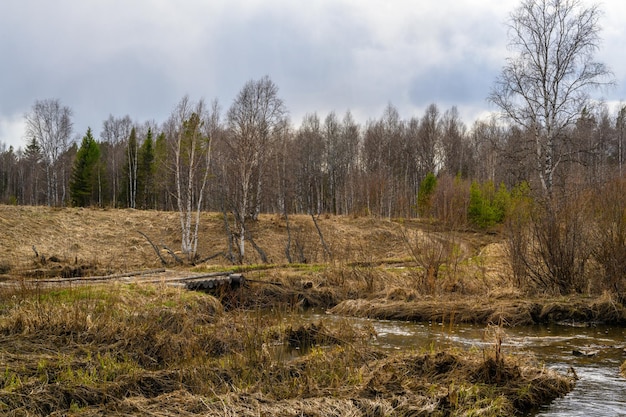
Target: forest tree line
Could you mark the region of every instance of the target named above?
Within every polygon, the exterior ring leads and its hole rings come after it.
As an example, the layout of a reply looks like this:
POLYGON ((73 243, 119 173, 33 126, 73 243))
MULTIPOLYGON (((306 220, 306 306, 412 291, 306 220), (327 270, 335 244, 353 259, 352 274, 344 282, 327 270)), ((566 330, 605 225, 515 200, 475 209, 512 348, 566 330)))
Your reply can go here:
MULTIPOLYGON (((197 169, 209 174, 203 193, 202 211, 245 211, 244 215, 255 217, 260 213, 325 213, 345 215, 372 215, 384 217, 415 217, 419 215, 417 203, 420 185, 429 174, 465 182, 468 194, 470 182, 500 184, 510 189, 523 182, 537 184, 532 133, 500 122, 495 118, 476 121, 469 127, 462 121, 455 106, 443 111, 433 103, 422 114, 404 120, 390 103, 381 116, 362 125, 356 122, 350 113, 307 114, 297 128, 292 125, 274 84, 267 78, 249 83, 251 90, 273 89, 273 93, 264 97, 270 110, 245 108, 249 103, 236 101, 224 115, 215 101, 210 108, 201 100, 192 104, 187 96, 182 101, 203 113, 190 112, 187 119, 180 119, 173 110, 171 117, 159 126, 156 122, 135 123, 129 115, 104 119, 98 137, 90 128, 80 140, 71 140, 71 111, 56 99, 37 102, 26 119, 52 119, 65 116, 69 127, 48 134, 50 139, 29 130, 24 149, 0 147, 0 201, 5 204, 65 206, 123 207, 160 210, 176 210, 176 158, 185 157, 184 165, 197 156, 179 155, 189 150, 189 143, 180 148, 179 133, 189 129, 189 125, 196 122, 198 133, 193 140, 208 148, 206 157, 197 163, 197 169), (51 107, 58 110, 38 113, 40 107, 51 107)), ((595 187, 623 174, 626 106, 612 114, 605 105, 590 110, 585 108, 567 134, 558 138, 561 160, 553 181, 559 187, 575 184, 582 187, 595 187)), ((191 192, 199 192, 202 178, 196 177, 191 192)), ((50 126, 50 120, 37 120, 50 126)))
MULTIPOLYGON (((624 178, 624 138, 626 131, 626 105, 611 114, 607 106, 584 108, 573 125, 556 138, 559 161, 549 196, 543 190, 537 170, 534 133, 493 118, 475 121, 470 128, 463 123, 455 107, 442 111, 433 103, 421 115, 404 120, 390 103, 380 117, 360 126, 349 113, 308 114, 297 128, 291 124, 275 84, 268 77, 247 83, 225 113, 215 101, 209 105, 183 97, 164 124, 133 122, 130 116, 110 117, 103 121, 98 138, 89 128, 80 141, 68 139, 71 111, 56 100, 38 101, 27 116, 30 137, 24 150, 2 149, 0 156, 0 199, 5 204, 108 207, 179 211, 182 251, 191 261, 197 254, 199 211, 222 212, 228 240, 228 257, 233 263, 244 262, 248 241, 258 251, 249 226, 262 213, 280 213, 288 224, 290 214, 319 214, 435 219, 450 230, 499 227, 504 237, 515 280, 522 286, 563 293, 585 292, 591 281, 619 294, 626 293, 626 216, 626 182, 624 178), (46 134, 36 133, 37 126, 57 126, 46 134)), ((422 242, 415 250, 425 268, 445 263, 454 249, 422 242)))

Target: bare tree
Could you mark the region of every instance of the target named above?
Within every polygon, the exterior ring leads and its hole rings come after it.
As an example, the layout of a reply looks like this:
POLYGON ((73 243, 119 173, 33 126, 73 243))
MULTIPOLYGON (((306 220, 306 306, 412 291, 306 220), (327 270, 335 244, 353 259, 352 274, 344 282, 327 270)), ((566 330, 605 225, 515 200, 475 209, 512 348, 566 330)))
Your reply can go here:
POLYGON ((246 83, 235 99, 228 112, 228 121, 229 133, 226 139, 232 157, 236 163, 235 172, 239 184, 238 200, 234 208, 236 221, 238 225, 240 259, 245 256, 246 223, 246 217, 256 218, 259 214, 264 172, 266 159, 271 140, 275 137, 278 130, 284 126, 283 120, 287 112, 283 102, 278 95, 278 87, 266 76, 256 81, 252 80, 246 83))
POLYGON ((423 116, 420 121, 419 130, 418 154, 421 178, 423 178, 429 173, 436 173, 441 164, 441 158, 439 150, 441 147, 441 135, 440 115, 438 107, 434 104, 430 104, 427 108, 423 116))
POLYGON ((624 139, 626 132, 626 106, 622 105, 619 111, 616 119, 617 141, 617 154, 618 168, 619 176, 622 177, 623 171, 623 157, 624 139))
POLYGON ((30 112, 25 115, 26 127, 26 134, 29 139, 34 139, 40 147, 43 157, 46 172, 47 186, 46 196, 48 206, 55 206, 60 203, 59 199, 58 190, 59 175, 57 162, 62 154, 68 149, 72 126, 71 118, 72 112, 70 108, 66 106, 62 106, 58 99, 47 99, 40 101, 36 101, 30 112))
POLYGON ((365 173, 369 182, 366 195, 368 211, 377 215, 391 217, 397 210, 397 203, 399 199, 399 189, 402 184, 397 179, 403 175, 402 164, 397 161, 402 155, 405 126, 399 115, 397 110, 392 104, 388 104, 385 109, 381 118, 376 121, 370 121, 365 128, 363 140, 363 162, 365 173))
POLYGON ((297 207, 299 211, 309 213, 320 213, 323 199, 323 170, 324 140, 322 128, 320 120, 317 113, 305 115, 295 138, 294 145, 295 172, 297 188, 299 190, 297 207))
POLYGON ((600 27, 598 23, 600 11, 596 4, 585 8, 579 0, 523 0, 520 6, 511 14, 509 24, 509 44, 514 55, 509 57, 489 96, 489 100, 499 107, 508 119, 533 133, 535 154, 534 163, 544 194, 551 195, 554 179, 554 174, 565 154, 559 142, 573 125, 585 107, 590 105, 590 91, 612 82, 606 66, 593 60, 594 54, 598 49, 600 27))
POLYGON ((213 107, 213 114, 209 116, 203 100, 193 104, 186 95, 180 102, 172 114, 167 124, 170 140, 173 146, 176 195, 176 199, 181 229, 181 249, 190 261, 196 258, 200 217, 204 194, 209 175, 209 165, 211 150, 212 134, 212 126, 219 124, 219 109, 216 102, 213 107))
POLYGON ((361 138, 360 127, 354 120, 350 111, 346 111, 342 122, 341 139, 341 147, 343 155, 346 159, 342 161, 344 170, 343 175, 346 177, 341 181, 343 186, 343 190, 341 190, 342 204, 343 208, 340 214, 346 214, 355 209, 357 196, 356 188, 360 171, 360 142, 361 138))
POLYGON ((118 165, 123 151, 123 143, 129 139, 132 126, 132 121, 129 115, 120 118, 116 118, 111 114, 108 119, 103 122, 103 127, 100 136, 103 141, 109 143, 110 152, 108 154, 108 158, 111 165, 111 172, 112 201, 113 207, 117 207, 117 200, 119 192, 120 176, 121 169, 118 165))
POLYGON ((442 142, 441 146, 443 153, 443 162, 445 171, 451 175, 461 175, 464 177, 468 177, 468 168, 467 160, 469 151, 466 138, 466 127, 461 120, 457 107, 453 106, 452 108, 446 111, 441 119, 442 142))

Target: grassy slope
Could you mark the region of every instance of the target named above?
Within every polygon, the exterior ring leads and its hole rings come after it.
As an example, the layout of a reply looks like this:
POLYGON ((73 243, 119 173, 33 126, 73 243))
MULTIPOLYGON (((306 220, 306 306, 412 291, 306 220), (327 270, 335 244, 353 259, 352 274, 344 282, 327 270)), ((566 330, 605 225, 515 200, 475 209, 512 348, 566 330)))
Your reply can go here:
MULTIPOLYGON (((52 209, 42 207, 24 207, 0 206, 0 226, 3 231, 0 240, 0 265, 11 266, 14 275, 39 265, 35 262, 33 248, 49 259, 52 255, 65 263, 83 263, 105 270, 118 272, 160 266, 160 262, 147 241, 138 232, 143 232, 158 244, 164 244, 176 251, 180 247, 179 226, 177 213, 130 210, 103 210, 72 208, 52 209)), ((333 258, 326 257, 311 218, 307 216, 290 216, 293 262, 305 261, 310 264, 324 263, 334 266, 392 264, 399 266, 411 266, 411 254, 406 244, 429 228, 418 222, 377 220, 372 218, 324 217, 317 220, 333 258)), ((501 287, 508 274, 502 255, 502 246, 494 242, 494 237, 470 232, 453 236, 466 266, 472 266, 472 271, 464 271, 475 276, 480 272, 483 286, 493 284, 501 287)), ((271 264, 286 264, 285 247, 288 238, 285 222, 280 216, 265 215, 251 228, 256 242, 267 254, 271 264)), ((227 247, 222 216, 214 213, 202 213, 198 254, 202 257, 225 251, 227 247)), ((261 263, 258 254, 248 244, 246 258, 248 264, 261 263)), ((212 267, 231 266, 224 258, 218 257, 211 261, 212 267)), ((442 236, 439 232, 427 232, 433 239, 442 236)))

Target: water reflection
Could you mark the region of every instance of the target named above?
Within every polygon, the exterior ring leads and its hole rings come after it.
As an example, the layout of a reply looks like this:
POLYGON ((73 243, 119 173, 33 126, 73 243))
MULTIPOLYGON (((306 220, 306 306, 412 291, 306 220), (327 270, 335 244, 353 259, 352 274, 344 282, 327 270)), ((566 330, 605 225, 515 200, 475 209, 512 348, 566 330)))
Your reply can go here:
MULTIPOLYGON (((626 379, 619 374, 619 367, 625 359, 624 353, 626 329, 617 327, 603 326, 585 327, 569 325, 550 325, 506 328, 503 343, 503 353, 508 354, 534 355, 539 363, 566 373, 572 367, 579 378, 574 390, 564 398, 556 400, 551 404, 538 410, 536 416, 549 417, 582 416, 589 417, 626 416, 626 379), (593 354, 593 357, 575 356, 574 351, 593 354)), ((347 318, 356 324, 373 327, 378 336, 371 342, 384 349, 403 350, 437 349, 454 347, 466 349, 476 348, 481 349, 493 344, 494 340, 484 326, 427 324, 394 321, 347 318)), ((305 320, 346 320, 345 316, 340 318, 319 313, 307 313, 305 320)))

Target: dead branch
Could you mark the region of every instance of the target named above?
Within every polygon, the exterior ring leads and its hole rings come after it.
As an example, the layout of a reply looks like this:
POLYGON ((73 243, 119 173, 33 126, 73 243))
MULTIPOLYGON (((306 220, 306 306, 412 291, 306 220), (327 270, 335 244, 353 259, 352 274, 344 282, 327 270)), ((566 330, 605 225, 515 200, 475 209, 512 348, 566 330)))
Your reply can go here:
POLYGON ((137 232, 142 235, 149 243, 152 247, 155 252, 160 259, 163 265, 167 265, 168 263, 163 257, 161 254, 159 249, 151 240, 146 234, 140 231, 137 232))
POLYGON ((321 230, 319 227, 315 216, 311 213, 311 217, 317 230, 322 245, 325 253, 328 257, 328 258, 332 260, 332 256, 331 252, 326 244, 326 243, 321 230))
POLYGON ((161 267, 160 269, 156 269, 137 271, 133 271, 129 272, 98 276, 82 277, 59 278, 47 279, 39 279, 26 282, 49 283, 58 283, 80 281, 103 281, 136 276, 157 274, 162 273, 167 271, 161 267))
POLYGON ((203 258, 194 263, 197 264, 195 265, 204 263, 210 260, 220 256, 224 256, 227 260, 231 260, 230 259, 224 252, 219 252, 204 258, 203 258))
POLYGON ((177 264, 182 264, 184 263, 182 259, 176 255, 174 251, 167 246, 163 244, 162 243, 162 248, 166 250, 174 259, 177 264))
POLYGON ((227 238, 228 247, 228 251, 225 256, 231 263, 235 264, 235 257, 233 251, 233 236, 228 219, 228 217, 223 201, 222 202, 222 211, 224 223, 224 226, 227 238))
POLYGON ((247 237, 250 242, 261 258, 262 262, 266 264, 269 263, 267 255, 262 248, 258 246, 252 237, 251 233, 247 230, 246 231, 247 237))
POLYGON ((291 232, 288 214, 286 208, 284 211, 287 233, 287 241, 285 247, 285 253, 287 260, 289 264, 294 263, 292 262, 291 251, 291 232))

